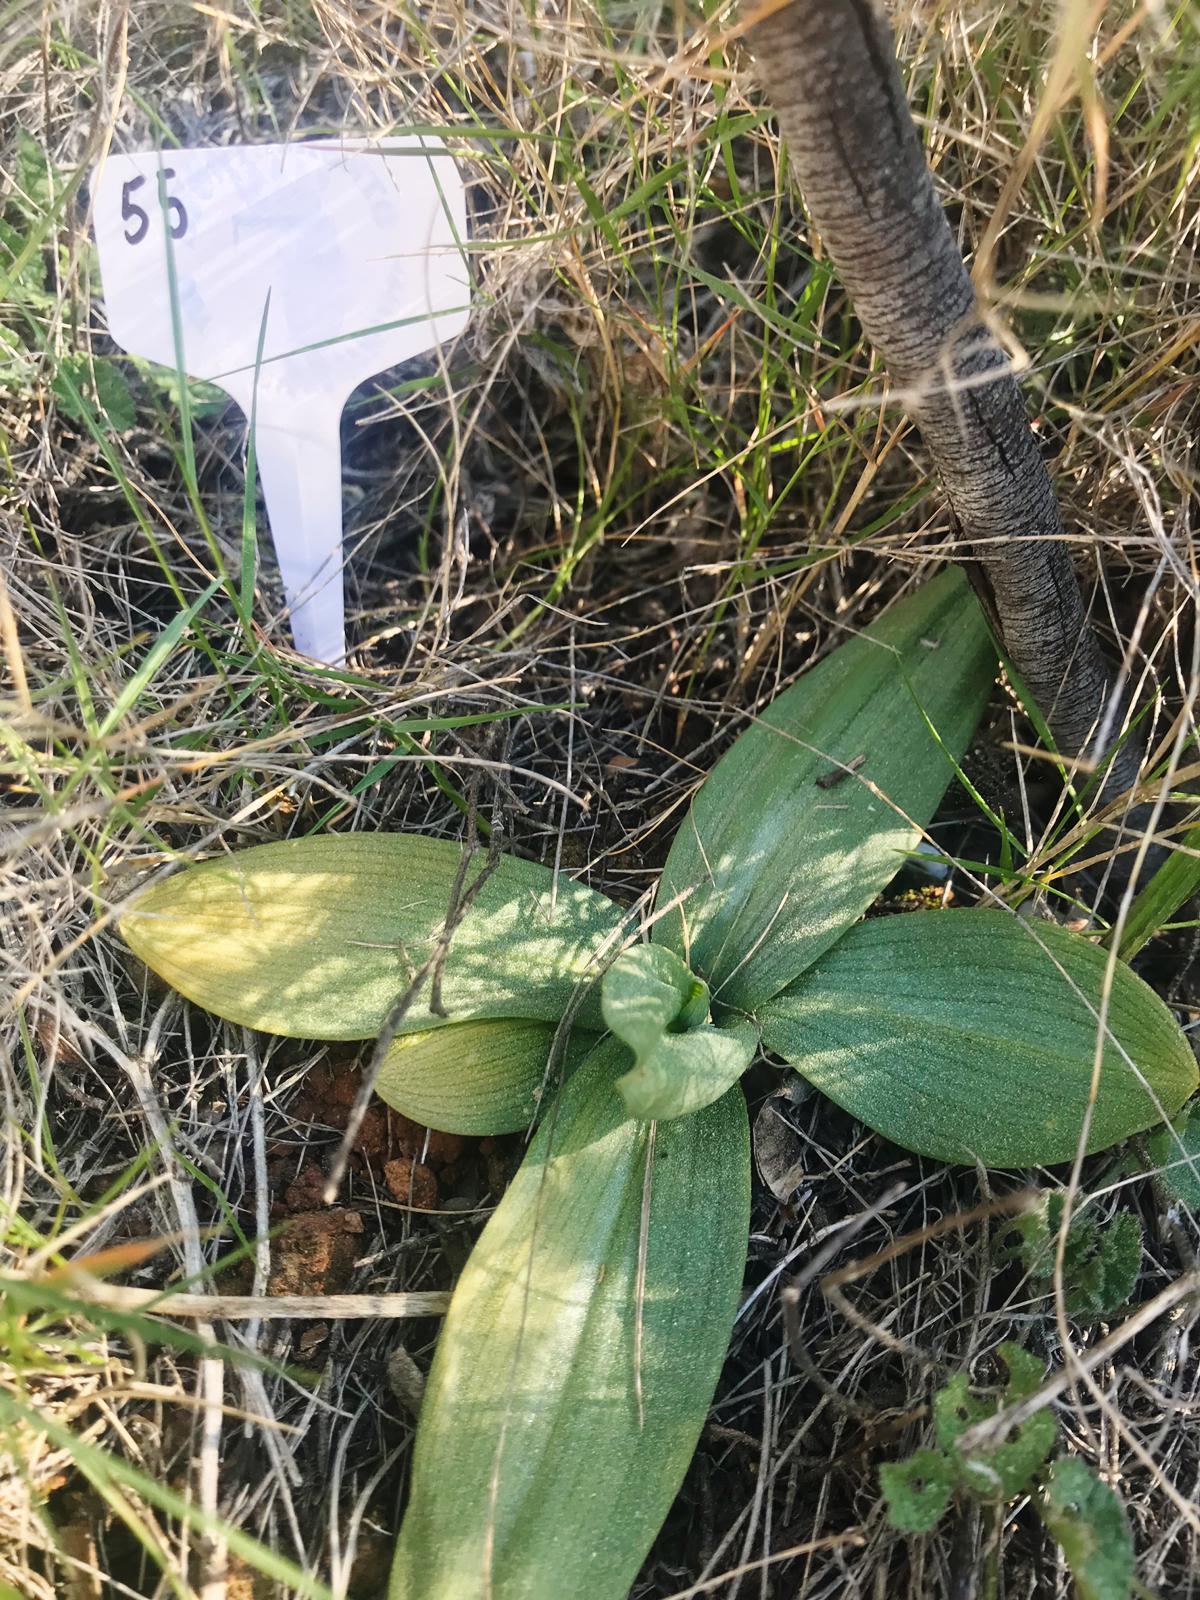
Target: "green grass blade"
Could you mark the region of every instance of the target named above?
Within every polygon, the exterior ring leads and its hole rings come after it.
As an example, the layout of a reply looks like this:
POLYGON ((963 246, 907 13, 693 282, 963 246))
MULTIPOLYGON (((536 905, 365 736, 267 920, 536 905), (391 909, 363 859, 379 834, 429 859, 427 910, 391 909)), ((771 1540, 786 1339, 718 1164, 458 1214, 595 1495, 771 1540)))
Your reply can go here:
POLYGON ((210 1519, 201 1509, 149 1474, 75 1433, 49 1415, 30 1408, 0 1390, 0 1426, 10 1429, 24 1428, 46 1437, 58 1448, 69 1453, 79 1471, 112 1507, 118 1511, 124 1502, 124 1492, 132 1493, 168 1516, 206 1536, 217 1536, 251 1567, 288 1588, 290 1594, 315 1600, 333 1600, 332 1592, 326 1585, 231 1524, 210 1519))
POLYGON ((183 636, 216 592, 223 587, 223 579, 217 578, 210 582, 197 598, 174 618, 170 624, 160 633, 141 664, 119 693, 96 730, 101 739, 113 732, 127 714, 133 710, 161 667, 171 656, 183 636))
POLYGON ((1168 858, 1136 896, 1123 930, 1119 952, 1123 960, 1131 960, 1173 917, 1176 911, 1200 889, 1200 827, 1189 830, 1168 858))
POLYGON ((254 588, 257 567, 258 549, 256 503, 257 463, 257 406, 260 378, 270 307, 271 291, 269 286, 264 301, 256 349, 255 370, 248 430, 245 476, 243 490, 241 567, 239 593, 239 611, 248 644, 254 646, 252 627, 254 588))

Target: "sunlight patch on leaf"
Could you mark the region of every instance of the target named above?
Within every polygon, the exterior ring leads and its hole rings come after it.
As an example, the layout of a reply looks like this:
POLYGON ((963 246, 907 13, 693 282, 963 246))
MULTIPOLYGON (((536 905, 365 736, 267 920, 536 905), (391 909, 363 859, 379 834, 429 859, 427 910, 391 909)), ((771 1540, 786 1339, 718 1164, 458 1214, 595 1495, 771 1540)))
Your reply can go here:
MULTIPOLYGON (((258 846, 189 868, 146 892, 121 919, 121 932, 137 956, 185 996, 226 1019, 283 1036, 334 1039, 367 1038, 379 1032, 400 995, 439 948, 464 858, 461 845, 416 835, 379 833, 318 836, 258 846)), ((429 982, 403 1021, 402 1032, 420 1031, 449 1022, 506 1017, 558 1022, 579 984, 598 972, 599 955, 620 927, 621 913, 607 898, 535 864, 503 855, 489 874, 483 851, 469 861, 462 885, 468 891, 484 872, 482 884, 452 936, 443 969, 442 995, 446 1018, 431 1012, 429 982)), ((583 1025, 600 1025, 599 1006, 592 1001, 579 1016, 583 1025)))

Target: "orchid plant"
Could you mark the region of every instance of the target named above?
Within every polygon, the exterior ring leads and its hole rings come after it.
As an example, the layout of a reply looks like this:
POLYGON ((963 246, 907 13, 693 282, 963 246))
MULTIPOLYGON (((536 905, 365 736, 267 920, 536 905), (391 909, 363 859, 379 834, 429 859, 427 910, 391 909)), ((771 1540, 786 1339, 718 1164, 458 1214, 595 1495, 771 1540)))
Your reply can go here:
POLYGON ((618 1600, 626 1594, 686 1472, 719 1375, 737 1307, 749 1224, 751 1157, 741 1075, 759 1052, 771 1052, 885 1139, 939 1160, 1001 1167, 1062 1162, 1172 1117, 1197 1085, 1195 1058, 1175 1019, 1146 984, 1090 938, 998 905, 864 919, 864 914, 917 845, 954 775, 991 689, 996 653, 961 575, 950 570, 825 657, 753 721, 700 787, 669 854, 652 915, 640 929, 607 897, 536 864, 419 836, 349 833, 266 844, 190 867, 146 889, 121 922, 132 950, 192 1001, 232 1021, 280 1035, 336 1040, 391 1037, 377 1090, 389 1104, 437 1129, 476 1135, 535 1128, 521 1168, 485 1228, 455 1288, 424 1396, 390 1600, 618 1600))

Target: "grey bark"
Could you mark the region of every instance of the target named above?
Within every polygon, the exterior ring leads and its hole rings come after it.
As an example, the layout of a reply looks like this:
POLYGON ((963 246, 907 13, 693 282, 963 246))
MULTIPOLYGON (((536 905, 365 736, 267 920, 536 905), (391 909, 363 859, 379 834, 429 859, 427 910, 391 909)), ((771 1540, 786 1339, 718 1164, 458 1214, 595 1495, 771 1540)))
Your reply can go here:
MULTIPOLYGON (((905 96, 888 23, 871 0, 794 0, 748 30, 759 78, 775 111, 809 213, 854 303, 860 321, 900 389, 942 479, 973 581, 1002 644, 1041 710, 1063 757, 1099 759, 1098 730, 1120 731, 1113 685, 1086 615, 1056 499, 1007 358, 979 317, 974 290, 935 190, 905 96)), ((1136 781, 1140 753, 1131 738, 1116 756, 1102 786, 1105 797, 1116 796, 1136 781)))

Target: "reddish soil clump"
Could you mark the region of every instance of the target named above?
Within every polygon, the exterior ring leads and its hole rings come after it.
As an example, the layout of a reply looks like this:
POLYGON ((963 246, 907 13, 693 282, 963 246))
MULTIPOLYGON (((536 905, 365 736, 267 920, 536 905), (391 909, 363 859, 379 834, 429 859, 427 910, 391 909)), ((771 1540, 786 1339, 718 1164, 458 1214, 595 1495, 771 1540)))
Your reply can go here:
POLYGON ((321 1295, 342 1293, 348 1287, 358 1258, 364 1226, 362 1216, 345 1208, 325 1211, 308 1211, 294 1214, 272 1247, 272 1259, 268 1293, 272 1295, 321 1295))
POLYGON ((439 1190, 436 1176, 430 1167, 414 1160, 411 1156, 402 1156, 389 1161, 384 1165, 384 1180, 391 1197, 400 1204, 420 1210, 432 1210, 437 1206, 439 1190))

